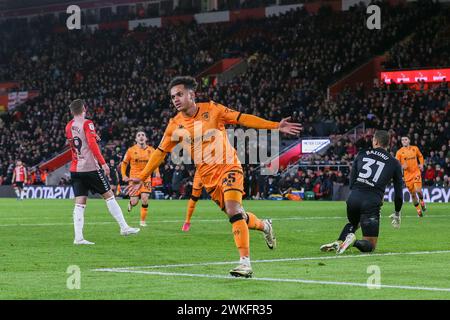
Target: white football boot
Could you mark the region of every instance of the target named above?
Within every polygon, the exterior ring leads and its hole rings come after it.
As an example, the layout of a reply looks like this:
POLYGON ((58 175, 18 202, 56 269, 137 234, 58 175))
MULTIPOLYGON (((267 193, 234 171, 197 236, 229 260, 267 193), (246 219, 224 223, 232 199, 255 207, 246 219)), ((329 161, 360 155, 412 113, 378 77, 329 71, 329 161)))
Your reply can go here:
POLYGON ((320 248, 320 249, 322 252, 326 252, 337 251, 339 248, 342 242, 343 241, 334 241, 334 242, 322 245, 320 248))
POLYGON ((122 236, 126 236, 134 234, 137 234, 140 230, 141 229, 137 228, 127 227, 129 228, 121 229, 120 233, 122 236))
POLYGON ((273 230, 272 221, 271 219, 264 219, 263 221, 265 226, 264 227, 264 238, 266 243, 270 250, 271 249, 275 249, 276 247, 276 238, 273 230))
POLYGON ((250 265, 243 264, 239 264, 238 266, 229 271, 232 276, 236 277, 240 277, 251 278, 253 274, 253 273, 252 269, 250 265))
POLYGON ((81 240, 74 240, 74 244, 77 245, 93 245, 96 243, 88 241, 84 239, 81 240))
POLYGON ((336 252, 336 254, 340 254, 344 253, 347 249, 355 243, 356 239, 356 237, 354 233, 349 233, 346 237, 345 241, 341 243, 341 244, 336 252))

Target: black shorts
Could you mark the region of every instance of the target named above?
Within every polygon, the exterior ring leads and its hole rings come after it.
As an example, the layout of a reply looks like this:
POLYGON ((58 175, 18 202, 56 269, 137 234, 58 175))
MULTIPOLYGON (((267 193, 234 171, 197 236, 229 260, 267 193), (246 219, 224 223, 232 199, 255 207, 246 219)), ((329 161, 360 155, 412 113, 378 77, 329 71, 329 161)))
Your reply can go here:
POLYGON ((16 187, 22 189, 23 189, 24 185, 24 182, 15 182, 16 187))
POLYGON ((381 211, 382 202, 376 195, 366 192, 354 190, 350 194, 349 198, 347 200, 347 216, 350 223, 356 228, 361 227, 363 236, 370 237, 378 237, 379 233, 380 209, 381 211))
POLYGON ((82 196, 88 196, 88 192, 103 194, 111 190, 109 182, 102 169, 96 171, 84 172, 71 172, 71 178, 74 194, 75 197, 82 196))

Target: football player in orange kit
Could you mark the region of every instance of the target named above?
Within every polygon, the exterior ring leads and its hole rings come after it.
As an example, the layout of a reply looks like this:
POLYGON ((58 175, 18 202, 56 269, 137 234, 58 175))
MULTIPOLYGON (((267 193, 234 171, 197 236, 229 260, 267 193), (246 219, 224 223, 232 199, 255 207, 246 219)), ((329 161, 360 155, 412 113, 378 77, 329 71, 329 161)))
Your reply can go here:
POLYGON ((403 169, 403 173, 405 184, 410 194, 419 217, 422 217, 424 212, 426 211, 426 206, 423 199, 421 170, 423 172, 424 158, 417 146, 411 146, 409 137, 403 135, 401 142, 403 147, 398 150, 396 154, 396 158, 400 163, 403 169))
MULTIPOLYGON (((151 155, 156 150, 152 147, 147 145, 147 137, 144 131, 138 131, 135 138, 136 144, 128 149, 121 164, 121 172, 123 181, 131 183, 129 178, 137 178, 145 167, 151 155), (127 176, 126 171, 128 166, 130 166, 130 177, 127 176)), ((150 176, 144 180, 144 183, 139 190, 130 195, 130 201, 128 205, 128 212, 130 212, 132 208, 137 205, 140 199, 142 205, 140 215, 140 226, 146 227, 146 219, 148 211, 148 206, 149 196, 152 192, 151 183, 151 176, 150 176)), ((156 176, 159 176, 159 169, 156 167, 156 176)))
POLYGON ((172 151, 181 141, 181 145, 185 145, 196 165, 196 169, 201 178, 202 185, 210 195, 212 199, 227 215, 232 226, 233 236, 240 255, 240 261, 238 266, 230 270, 230 275, 238 277, 251 277, 253 273, 250 261, 249 242, 249 229, 259 230, 264 233, 265 242, 271 250, 276 247, 276 241, 270 219, 260 220, 252 213, 246 212, 242 206, 243 183, 244 179, 242 167, 235 150, 229 142, 225 128, 225 124, 236 124, 257 129, 277 129, 284 133, 295 135, 299 134, 301 130, 301 125, 297 123, 291 123, 284 119, 280 122, 273 122, 248 114, 244 114, 212 101, 204 103, 195 103, 197 83, 193 77, 175 77, 170 83, 168 88, 171 101, 179 113, 170 120, 160 145, 152 154, 145 168, 138 179, 132 179, 137 185, 127 187, 130 194, 141 187, 142 183, 164 160, 166 154, 172 151), (218 149, 227 150, 226 154, 221 153, 218 149), (211 147, 215 147, 213 152, 211 147))

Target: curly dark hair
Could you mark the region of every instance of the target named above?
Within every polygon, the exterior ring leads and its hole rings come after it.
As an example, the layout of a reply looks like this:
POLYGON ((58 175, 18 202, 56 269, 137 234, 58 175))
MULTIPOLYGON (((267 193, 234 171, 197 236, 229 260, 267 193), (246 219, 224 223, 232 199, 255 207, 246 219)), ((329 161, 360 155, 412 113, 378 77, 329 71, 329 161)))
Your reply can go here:
POLYGON ((182 84, 186 88, 191 90, 196 91, 198 84, 195 78, 194 78, 190 76, 177 76, 171 80, 168 86, 168 91, 170 95, 170 90, 175 86, 182 84))

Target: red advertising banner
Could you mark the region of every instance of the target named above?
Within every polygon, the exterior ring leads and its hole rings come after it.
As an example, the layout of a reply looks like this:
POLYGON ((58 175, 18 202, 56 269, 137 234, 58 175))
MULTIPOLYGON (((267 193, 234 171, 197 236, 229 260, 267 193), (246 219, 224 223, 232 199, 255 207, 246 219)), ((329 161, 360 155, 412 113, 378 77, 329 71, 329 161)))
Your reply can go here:
POLYGON ((428 83, 432 82, 436 82, 449 81, 450 77, 450 68, 444 69, 428 69, 410 70, 386 72, 381 72, 380 79, 389 85, 393 81, 398 84, 402 83, 406 84, 417 83, 419 80, 428 83))
POLYGON ((232 11, 230 11, 230 21, 233 22, 240 20, 253 19, 261 19, 265 18, 265 8, 256 8, 254 9, 244 9, 232 11))
POLYGON ((7 95, 1 96, 0 94, 0 113, 6 112, 8 109, 8 97, 7 95))

